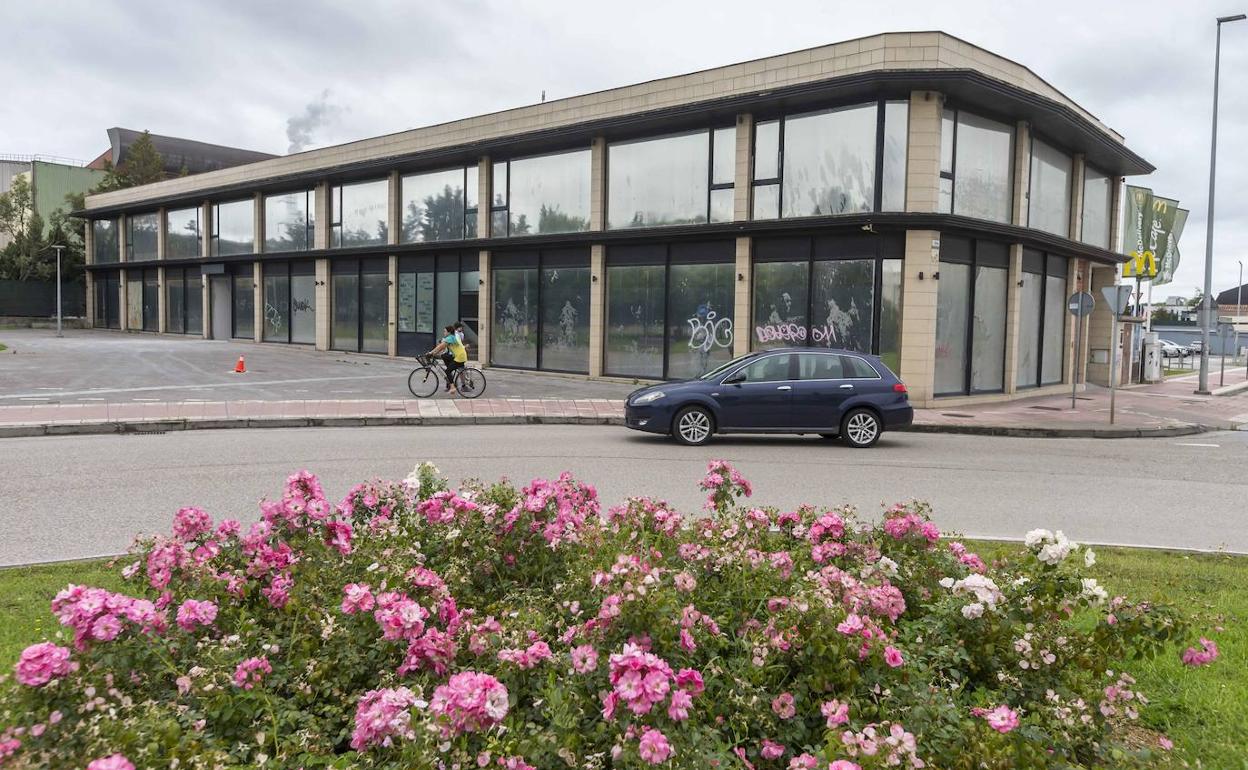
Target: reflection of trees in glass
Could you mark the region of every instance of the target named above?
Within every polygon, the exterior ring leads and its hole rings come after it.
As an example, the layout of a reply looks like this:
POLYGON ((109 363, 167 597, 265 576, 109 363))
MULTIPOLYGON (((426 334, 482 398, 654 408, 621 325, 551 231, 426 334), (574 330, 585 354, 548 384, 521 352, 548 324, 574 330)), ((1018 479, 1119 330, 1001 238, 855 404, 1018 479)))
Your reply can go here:
POLYGON ((874 261, 870 260, 816 261, 814 268, 814 295, 812 341, 816 345, 839 348, 870 353, 872 341, 872 321, 874 297, 874 261))
POLYGON ((447 185, 435 195, 426 196, 420 203, 414 200, 407 204, 401 227, 401 240, 405 242, 428 242, 446 240, 457 240, 463 238, 465 202, 463 188, 447 185))
POLYGON ((536 269, 504 269, 495 271, 494 327, 495 333, 491 358, 496 364, 531 367, 536 367, 537 339, 536 269))
POLYGON ((753 338, 756 349, 806 343, 809 333, 807 326, 808 262, 804 261, 792 262, 760 263, 755 268, 754 295, 754 321, 753 338))
POLYGON ((642 376, 661 377, 663 372, 664 306, 664 265, 648 265, 644 266, 616 266, 608 268, 607 285, 607 310, 606 369, 609 373, 642 376))

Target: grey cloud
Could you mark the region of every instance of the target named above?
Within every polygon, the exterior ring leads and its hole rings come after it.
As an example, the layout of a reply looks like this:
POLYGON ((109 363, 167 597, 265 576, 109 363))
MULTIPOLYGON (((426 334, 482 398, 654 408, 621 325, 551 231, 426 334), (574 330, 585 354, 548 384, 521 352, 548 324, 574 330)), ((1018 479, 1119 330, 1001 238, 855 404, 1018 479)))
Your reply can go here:
POLYGON ((325 88, 316 99, 305 106, 302 113, 288 119, 286 132, 289 142, 287 153, 299 153, 312 143, 315 131, 332 123, 343 112, 344 108, 329 101, 330 91, 325 88))

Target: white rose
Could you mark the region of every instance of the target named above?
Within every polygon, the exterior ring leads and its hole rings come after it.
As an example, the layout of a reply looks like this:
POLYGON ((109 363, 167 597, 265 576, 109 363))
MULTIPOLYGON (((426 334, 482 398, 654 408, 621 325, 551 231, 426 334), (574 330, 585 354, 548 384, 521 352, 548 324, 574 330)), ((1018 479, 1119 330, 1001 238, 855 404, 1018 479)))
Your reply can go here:
POLYGON ((1050 531, 1043 529, 1035 529, 1028 532, 1025 536, 1024 543, 1029 548, 1034 548, 1043 542, 1052 539, 1053 535, 1050 531))
POLYGON ((955 582, 952 577, 945 577, 940 580, 939 584, 946 589, 950 589, 954 586, 955 582))
POLYGON ((961 612, 964 617, 968 619, 976 619, 982 617, 984 610, 984 604, 977 602, 966 605, 961 608, 961 612))
POLYGON ((1089 547, 1085 552, 1084 562, 1086 567, 1091 568, 1096 562, 1096 553, 1089 547))

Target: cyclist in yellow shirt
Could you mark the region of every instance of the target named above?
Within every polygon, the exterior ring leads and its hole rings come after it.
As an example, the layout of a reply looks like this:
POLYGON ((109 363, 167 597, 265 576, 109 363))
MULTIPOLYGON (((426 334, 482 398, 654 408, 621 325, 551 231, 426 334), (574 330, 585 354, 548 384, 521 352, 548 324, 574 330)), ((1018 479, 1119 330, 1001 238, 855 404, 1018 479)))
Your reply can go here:
POLYGON ((450 393, 457 393, 454 383, 455 372, 464 367, 467 361, 467 351, 457 334, 454 325, 447 325, 444 330, 445 336, 428 355, 435 356, 440 356, 446 366, 446 378, 447 382, 445 390, 450 393))

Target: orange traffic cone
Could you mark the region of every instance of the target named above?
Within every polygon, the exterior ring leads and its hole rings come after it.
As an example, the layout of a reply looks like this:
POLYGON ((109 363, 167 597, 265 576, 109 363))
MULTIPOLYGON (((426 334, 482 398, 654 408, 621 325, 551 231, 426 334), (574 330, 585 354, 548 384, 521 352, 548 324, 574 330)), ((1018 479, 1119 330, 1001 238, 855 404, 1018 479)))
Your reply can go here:
POLYGON ((234 373, 245 373, 246 370, 244 358, 241 354, 234 369, 234 373))

